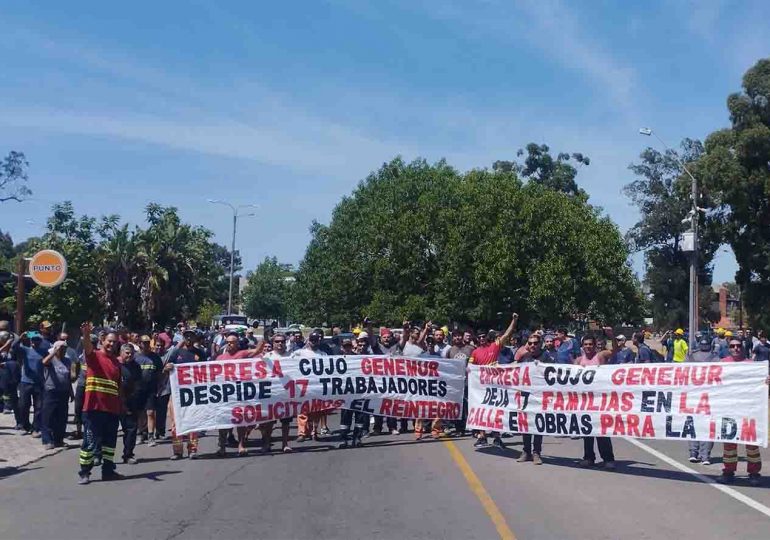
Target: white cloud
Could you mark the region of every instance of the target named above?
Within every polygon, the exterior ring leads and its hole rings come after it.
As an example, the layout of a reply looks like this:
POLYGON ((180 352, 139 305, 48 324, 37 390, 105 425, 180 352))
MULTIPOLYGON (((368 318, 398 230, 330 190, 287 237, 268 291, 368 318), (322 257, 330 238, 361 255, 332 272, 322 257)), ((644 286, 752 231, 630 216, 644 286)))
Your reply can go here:
POLYGON ((216 118, 178 119, 160 116, 143 116, 117 112, 106 115, 41 108, 13 108, 0 111, 0 125, 36 129, 77 135, 115 137, 208 154, 251 160, 284 167, 303 173, 365 171, 374 164, 387 160, 406 149, 401 145, 390 144, 372 139, 347 127, 308 117, 287 118, 287 124, 303 125, 305 129, 301 131, 270 123, 259 125, 216 118))

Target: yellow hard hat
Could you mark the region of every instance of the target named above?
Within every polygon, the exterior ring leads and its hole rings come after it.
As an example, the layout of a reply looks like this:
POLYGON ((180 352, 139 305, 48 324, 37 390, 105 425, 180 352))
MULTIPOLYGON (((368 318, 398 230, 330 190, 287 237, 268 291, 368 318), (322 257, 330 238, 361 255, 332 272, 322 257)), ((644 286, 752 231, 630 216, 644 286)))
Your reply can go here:
POLYGON ((732 332, 728 330, 729 331, 725 331, 725 336, 728 337, 732 337, 733 335, 733 333, 732 332))
POLYGON ((717 328, 717 334, 725 334, 725 330, 724 329, 720 327, 721 328, 717 328))
POLYGON ((446 326, 442 326, 441 330, 443 331, 445 335, 447 335, 449 334, 449 330, 448 326, 444 325, 446 326))
POLYGON ((679 328, 675 330, 675 334, 678 335, 684 335, 684 330, 680 328, 679 328))
POLYGON ((354 335, 357 335, 361 333, 362 331, 362 329, 358 326, 357 326, 351 330, 354 335))

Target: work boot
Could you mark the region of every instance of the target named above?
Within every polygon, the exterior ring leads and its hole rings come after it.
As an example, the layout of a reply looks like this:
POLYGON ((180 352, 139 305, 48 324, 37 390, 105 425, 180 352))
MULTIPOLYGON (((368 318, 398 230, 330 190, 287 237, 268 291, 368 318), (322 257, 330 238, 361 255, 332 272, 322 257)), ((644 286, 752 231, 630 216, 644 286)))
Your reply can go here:
POLYGON ((349 447, 348 437, 349 435, 349 430, 341 430, 340 433, 341 441, 337 444, 336 448, 339 449, 344 449, 349 447))
POLYGON ((534 465, 541 465, 544 463, 543 462, 539 453, 534 453, 532 457, 532 461, 534 465))
POLYGON ((716 479, 717 482, 721 484, 730 484, 734 482, 735 478, 735 477, 734 473, 729 473, 723 472, 721 476, 716 479))

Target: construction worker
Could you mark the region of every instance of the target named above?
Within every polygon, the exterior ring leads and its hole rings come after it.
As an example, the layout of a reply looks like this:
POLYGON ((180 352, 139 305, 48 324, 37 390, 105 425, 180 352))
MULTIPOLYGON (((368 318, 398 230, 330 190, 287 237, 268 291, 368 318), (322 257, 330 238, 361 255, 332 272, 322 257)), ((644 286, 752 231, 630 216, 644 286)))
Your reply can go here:
MULTIPOLYGON (((722 476, 717 480, 721 483, 729 484, 734 481, 738 463, 738 455, 737 444, 724 442, 723 445, 723 467, 722 476)), ((745 444, 746 453, 747 469, 749 484, 757 488, 761 483, 761 477, 760 473, 762 465, 761 454, 758 446, 745 444)), ((733 338, 728 341, 729 354, 720 361, 725 362, 747 362, 752 360, 745 355, 742 340, 737 338, 733 338)), ((767 378, 766 383, 770 382, 770 377, 767 378)))
POLYGON ((674 331, 673 350, 673 362, 681 363, 686 361, 689 348, 687 342, 684 338, 684 329, 679 328, 674 331))
POLYGON ((94 462, 94 453, 97 448, 101 448, 102 456, 102 480, 118 480, 124 478, 115 471, 114 455, 119 422, 122 406, 120 395, 121 369, 116 356, 118 340, 117 333, 108 332, 104 337, 101 350, 95 350, 91 341, 92 325, 87 321, 81 327, 84 359, 87 367, 83 411, 84 434, 79 457, 80 468, 79 477, 79 484, 84 485, 90 483, 90 475, 94 462))

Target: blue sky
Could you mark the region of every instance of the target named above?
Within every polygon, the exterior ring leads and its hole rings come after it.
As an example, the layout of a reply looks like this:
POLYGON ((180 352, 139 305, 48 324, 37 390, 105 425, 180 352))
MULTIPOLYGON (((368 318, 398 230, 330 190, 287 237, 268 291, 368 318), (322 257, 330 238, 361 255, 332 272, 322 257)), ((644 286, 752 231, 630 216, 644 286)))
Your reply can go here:
MULTIPOLYGON (((531 141, 548 143, 554 151, 582 152, 593 159, 577 180, 624 231, 638 218, 620 190, 632 178, 626 167, 651 140, 637 135, 639 126, 651 126, 671 146, 683 137, 701 138, 727 123, 726 95, 739 89, 742 73, 759 58, 770 56, 770 24, 765 1, 562 2, 558 1, 403 2, 336 0, 321 2, 4 2, 2 8, 3 31, 0 35, 0 154, 13 149, 27 153, 34 199, 19 205, 3 204, 0 226, 18 240, 40 232, 51 203, 71 198, 78 212, 91 214, 120 213, 128 222, 141 222, 143 206, 152 201, 179 207, 184 219, 212 228, 219 243, 230 245, 230 210, 206 203, 208 197, 261 205, 258 216, 242 220, 237 244, 249 269, 268 254, 294 264, 302 258, 313 218, 327 223, 334 204, 373 169, 393 157, 442 159, 463 170, 514 157, 516 150, 531 141)), ((721 253, 717 262, 715 280, 732 280, 735 268, 731 254, 721 253)))

